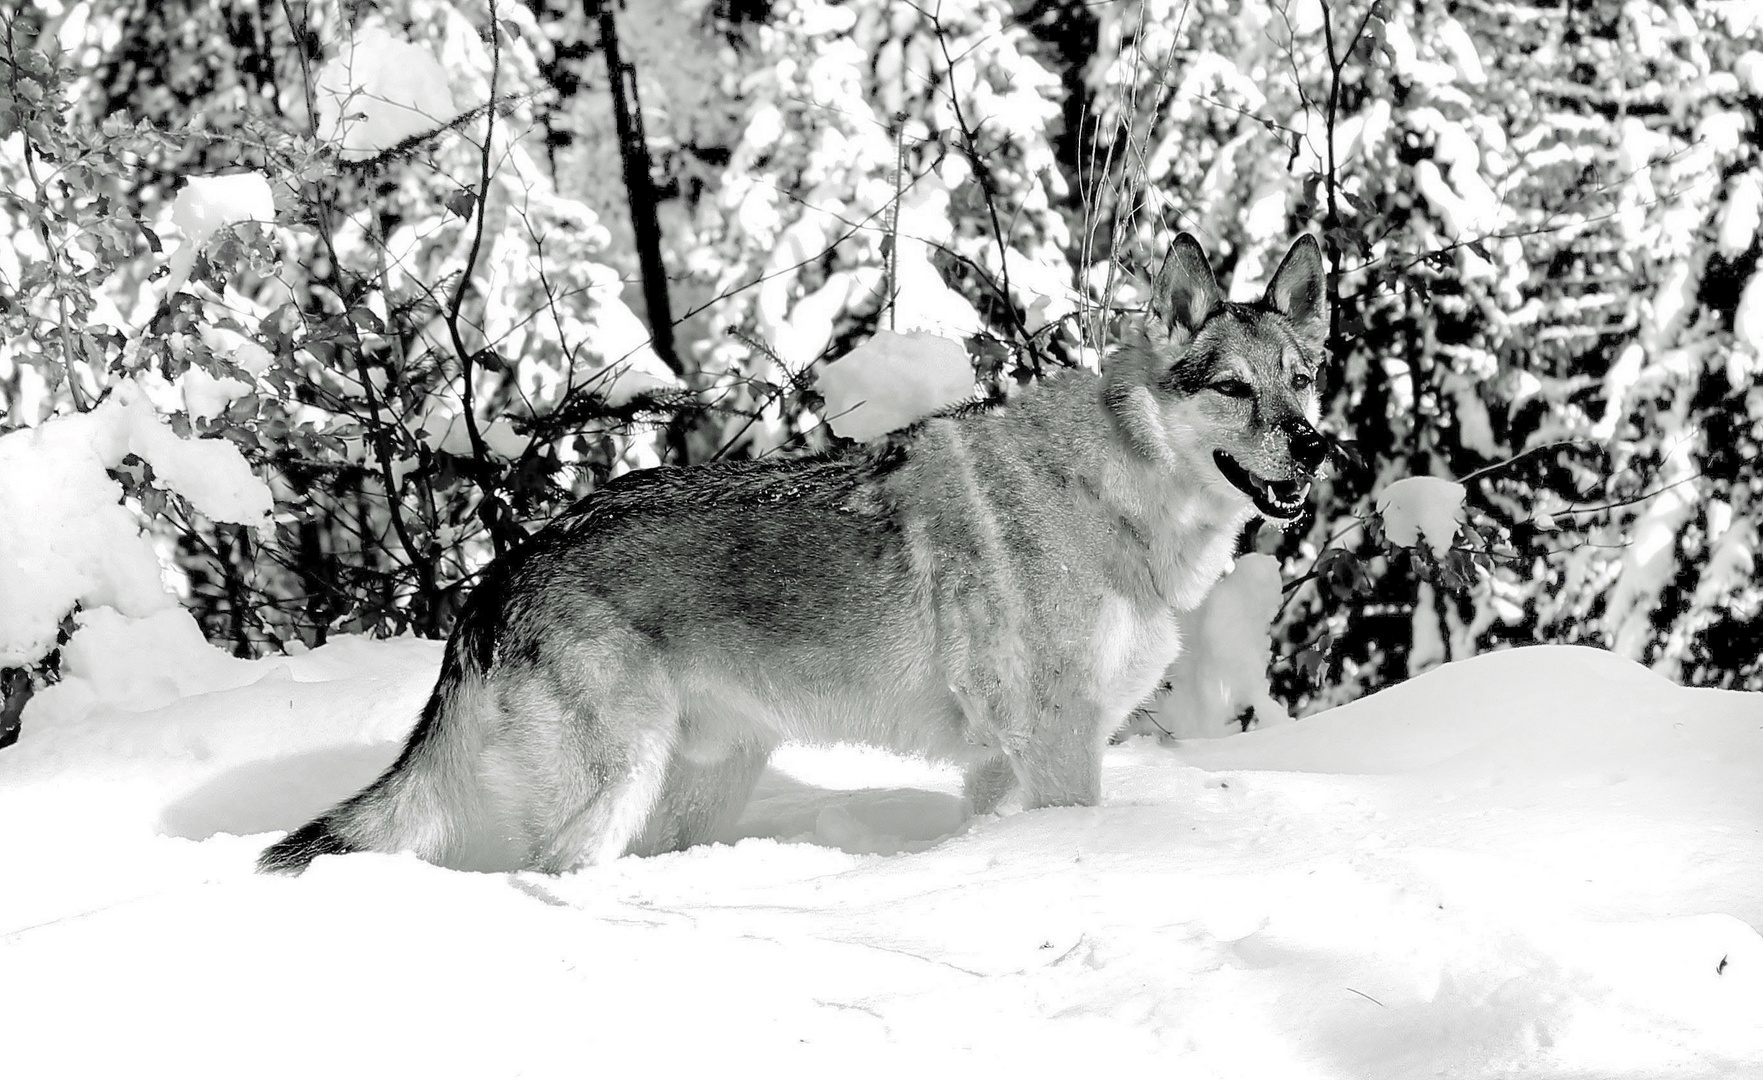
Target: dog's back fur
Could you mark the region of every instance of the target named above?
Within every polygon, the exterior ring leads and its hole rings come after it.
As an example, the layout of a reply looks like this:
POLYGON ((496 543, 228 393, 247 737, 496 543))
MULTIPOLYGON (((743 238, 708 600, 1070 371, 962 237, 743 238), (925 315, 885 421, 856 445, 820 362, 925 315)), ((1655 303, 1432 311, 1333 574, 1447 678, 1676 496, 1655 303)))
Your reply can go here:
POLYGON ((1150 692, 1179 648, 1177 613, 1193 608, 1229 563, 1237 532, 1256 508, 1282 510, 1322 456, 1295 372, 1314 372, 1319 332, 1310 288, 1320 271, 1313 241, 1300 240, 1260 305, 1225 305, 1192 239, 1181 238, 1159 283, 1159 318, 1133 335, 1101 376, 1073 371, 1050 377, 996 410, 929 419, 890 444, 815 457, 647 470, 611 481, 485 573, 449 643, 438 683, 401 757, 373 786, 265 851, 262 869, 297 871, 322 853, 407 850, 450 867, 556 870, 701 842, 739 813, 773 747, 782 740, 854 741, 966 765, 973 806, 986 811, 1015 789, 1026 807, 1095 803, 1103 742, 1150 692))

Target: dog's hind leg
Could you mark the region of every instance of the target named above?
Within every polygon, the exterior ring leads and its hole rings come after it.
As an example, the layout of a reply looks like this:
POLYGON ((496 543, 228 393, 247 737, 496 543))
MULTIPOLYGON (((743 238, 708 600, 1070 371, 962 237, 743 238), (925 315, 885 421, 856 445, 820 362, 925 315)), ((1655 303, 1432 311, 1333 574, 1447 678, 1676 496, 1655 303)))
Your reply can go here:
POLYGON ((737 821, 770 756, 774 744, 754 736, 714 747, 680 747, 673 752, 662 788, 642 835, 630 851, 635 854, 648 855, 679 850, 714 839, 737 821))
POLYGON ((586 865, 604 864, 624 854, 641 832, 662 792, 673 748, 675 717, 664 713, 645 713, 632 727, 629 737, 612 746, 595 746, 583 761, 576 791, 561 791, 554 804, 560 818, 547 823, 546 835, 535 847, 532 864, 544 872, 561 873, 586 865))
POLYGON ((496 831, 488 838, 493 848, 509 842, 519 847, 522 867, 557 873, 618 858, 640 832, 660 791, 678 733, 678 703, 657 664, 627 654, 623 657, 571 656, 503 674, 498 690, 499 725, 482 754, 479 777, 496 831))

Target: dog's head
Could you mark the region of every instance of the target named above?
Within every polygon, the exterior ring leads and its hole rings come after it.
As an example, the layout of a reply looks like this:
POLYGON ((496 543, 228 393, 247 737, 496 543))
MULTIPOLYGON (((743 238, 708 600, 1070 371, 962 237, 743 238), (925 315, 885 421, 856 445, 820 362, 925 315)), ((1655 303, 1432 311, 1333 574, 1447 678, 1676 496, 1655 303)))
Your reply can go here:
POLYGON ((1106 399, 1137 449, 1183 472, 1221 478, 1270 519, 1291 519, 1301 510, 1310 480, 1327 456, 1328 442, 1315 428, 1317 374, 1326 334, 1321 251, 1314 237, 1303 235, 1292 245, 1262 297, 1250 305, 1225 301, 1199 243, 1185 232, 1176 238, 1155 281, 1151 320, 1128 336, 1107 371, 1106 399))

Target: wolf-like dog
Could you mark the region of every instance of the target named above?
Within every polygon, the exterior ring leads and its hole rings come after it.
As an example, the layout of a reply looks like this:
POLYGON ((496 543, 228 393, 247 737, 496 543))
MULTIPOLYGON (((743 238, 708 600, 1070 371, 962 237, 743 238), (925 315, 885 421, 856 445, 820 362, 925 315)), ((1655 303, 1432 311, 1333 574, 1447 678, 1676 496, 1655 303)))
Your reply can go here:
POLYGON ((858 742, 964 766, 971 808, 988 813, 1008 797, 1027 809, 1097 803, 1105 741, 1152 692, 1180 648, 1179 623, 1228 567, 1239 531, 1255 513, 1283 521, 1297 515, 1329 444, 1311 423, 1324 331, 1321 251, 1312 236, 1299 237, 1256 303, 1226 302, 1197 240, 1178 235, 1155 280, 1151 305, 1097 374, 1072 369, 1044 379, 992 411, 960 410, 924 421, 889 443, 812 457, 649 469, 610 481, 485 572, 448 643, 438 681, 400 757, 372 786, 265 850, 259 869, 298 872, 323 853, 406 851, 456 869, 564 871, 634 853, 658 853, 705 841, 739 814, 779 741, 858 742))

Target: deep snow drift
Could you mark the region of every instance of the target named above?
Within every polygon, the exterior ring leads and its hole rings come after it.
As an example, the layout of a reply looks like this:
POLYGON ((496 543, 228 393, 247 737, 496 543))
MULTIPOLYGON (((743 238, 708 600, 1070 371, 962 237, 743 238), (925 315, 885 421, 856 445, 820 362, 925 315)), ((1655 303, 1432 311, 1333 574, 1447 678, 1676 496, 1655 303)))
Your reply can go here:
POLYGON ((393 757, 439 661, 432 643, 343 641, 300 657, 215 663, 198 641, 116 625, 63 687, 34 701, 21 742, 0 754, 0 1071, 9 1076, 635 1075, 677 1075, 682 1068, 850 1075, 1013 1065, 1031 1076, 1120 1071, 1188 1077, 1737 1077, 1763 1074, 1763 699, 1674 686, 1619 658, 1579 648, 1532 648, 1457 662, 1359 703, 1289 725, 1169 747, 1138 739, 1109 753, 1105 806, 965 820, 952 773, 857 750, 783 752, 733 842, 556 877, 450 873, 401 856, 323 858, 300 880, 253 876, 250 862, 271 835, 354 789, 393 757))

